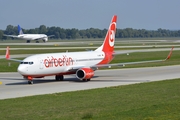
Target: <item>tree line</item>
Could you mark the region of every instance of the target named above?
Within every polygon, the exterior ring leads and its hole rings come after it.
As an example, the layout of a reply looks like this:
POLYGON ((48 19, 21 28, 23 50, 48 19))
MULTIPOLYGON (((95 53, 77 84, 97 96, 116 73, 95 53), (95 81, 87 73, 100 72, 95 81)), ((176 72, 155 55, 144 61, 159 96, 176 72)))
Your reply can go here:
MULTIPOLYGON (((106 34, 107 30, 108 29, 103 29, 103 30, 95 28, 91 28, 82 30, 79 30, 75 28, 70 29, 66 29, 59 27, 54 27, 56 26, 51 27, 47 27, 44 25, 40 25, 39 28, 31 29, 23 29, 23 33, 28 34, 38 34, 55 35, 51 38, 54 39, 68 39, 93 38, 104 38, 106 34)), ((116 32, 116 38, 144 38, 163 37, 180 37, 180 30, 174 30, 162 29, 160 28, 156 30, 137 29, 130 28, 127 28, 123 29, 117 29, 116 32)), ((18 35, 18 30, 17 26, 8 25, 6 28, 6 30, 0 30, 0 39, 3 40, 10 39, 2 35, 4 34, 9 35, 18 35)))

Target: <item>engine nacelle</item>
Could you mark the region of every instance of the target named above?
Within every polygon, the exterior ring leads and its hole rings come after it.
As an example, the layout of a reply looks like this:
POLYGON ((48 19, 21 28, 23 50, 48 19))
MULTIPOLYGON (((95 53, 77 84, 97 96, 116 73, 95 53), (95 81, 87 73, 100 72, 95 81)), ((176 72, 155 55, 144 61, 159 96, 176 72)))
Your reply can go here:
POLYGON ((44 40, 42 41, 47 42, 48 41, 48 37, 46 37, 42 39, 44 40))
POLYGON ((81 80, 86 79, 91 79, 94 75, 94 70, 93 70, 90 68, 80 68, 82 69, 78 69, 76 72, 76 77, 81 80))

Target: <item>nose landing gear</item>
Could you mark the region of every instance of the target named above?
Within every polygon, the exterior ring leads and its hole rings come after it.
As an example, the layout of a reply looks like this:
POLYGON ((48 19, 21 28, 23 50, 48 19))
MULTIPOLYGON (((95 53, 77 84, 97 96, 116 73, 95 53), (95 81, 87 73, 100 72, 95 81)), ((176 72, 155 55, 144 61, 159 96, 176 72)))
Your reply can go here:
POLYGON ((63 81, 64 80, 64 76, 62 75, 56 75, 55 78, 56 81, 63 81))
POLYGON ((33 84, 33 81, 32 80, 28 80, 28 84, 33 84))
POLYGON ((29 76, 23 76, 25 77, 23 78, 28 80, 28 84, 33 84, 33 77, 29 76))

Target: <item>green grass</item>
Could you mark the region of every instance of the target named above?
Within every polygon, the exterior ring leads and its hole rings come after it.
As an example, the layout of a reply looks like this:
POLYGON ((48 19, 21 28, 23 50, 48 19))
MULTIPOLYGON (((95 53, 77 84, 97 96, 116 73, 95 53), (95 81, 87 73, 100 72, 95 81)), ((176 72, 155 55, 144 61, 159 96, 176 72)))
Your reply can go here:
MULTIPOLYGON (((55 44, 49 45, 45 43, 43 44, 39 43, 31 45, 28 44, 28 43, 24 45, 14 45, 10 43, 8 45, 9 46, 12 48, 30 48, 34 47, 32 48, 47 47, 72 47, 70 46, 75 47, 82 46, 83 44, 83 47, 87 47, 92 46, 96 47, 100 46, 103 42, 104 41, 98 39, 95 41, 96 40, 92 41, 82 41, 84 40, 79 41, 75 40, 76 41, 61 41, 63 40, 59 41, 53 43, 55 44), (65 44, 61 44, 61 42, 68 42, 65 44), (57 43, 58 42, 60 43, 57 43), (72 42, 74 43, 71 43, 72 42), (69 43, 71 44, 68 44, 69 43)), ((177 43, 169 41, 161 42, 157 41, 153 41, 153 40, 149 42, 150 41, 144 41, 140 42, 139 40, 138 43, 135 39, 135 41, 127 41, 127 42, 119 40, 116 40, 115 45, 116 46, 138 46, 136 45, 140 46, 149 45, 153 46, 160 45, 180 45, 180 43, 177 43)), ((7 45, 3 45, 0 44, 0 48, 6 48, 7 45)), ((14 41, 13 43, 15 43, 14 41)), ((23 43, 22 41, 21 43, 23 43)))
MULTIPOLYGON (((85 49, 68 49, 70 50, 64 49, 30 49, 26 50, 10 50, 10 55, 17 54, 34 54, 49 53, 53 53, 64 52, 69 51, 67 52, 80 51, 85 51, 85 49)), ((0 55, 5 55, 6 51, 4 50, 0 50, 0 55)))
POLYGON ((89 90, 85 90, 73 92, 58 93, 19 98, 14 99, 0 100, 0 119, 3 120, 9 119, 18 120, 22 119, 25 120, 32 120, 36 119, 41 120, 47 120, 51 119, 56 120, 78 120, 82 119, 101 120, 180 120, 180 113, 179 115, 180 108, 180 78, 175 80, 171 80, 155 82, 130 85, 121 86, 106 88, 97 89, 89 90))
POLYGON ((17 69, 19 65, 19 63, 14 61, 9 61, 4 59, 0 59, 0 72, 17 72, 17 69))

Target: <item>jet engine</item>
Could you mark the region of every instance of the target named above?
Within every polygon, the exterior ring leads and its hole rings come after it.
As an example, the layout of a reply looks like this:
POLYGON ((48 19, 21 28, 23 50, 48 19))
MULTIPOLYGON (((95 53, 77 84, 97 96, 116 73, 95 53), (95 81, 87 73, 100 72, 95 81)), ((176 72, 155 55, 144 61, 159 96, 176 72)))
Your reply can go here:
POLYGON ((81 80, 88 80, 89 81, 94 75, 94 70, 93 70, 90 68, 80 68, 82 69, 78 69, 76 72, 76 77, 81 80))
POLYGON ((44 39, 43 37, 43 42, 47 42, 48 40, 48 38, 46 36, 44 39))

